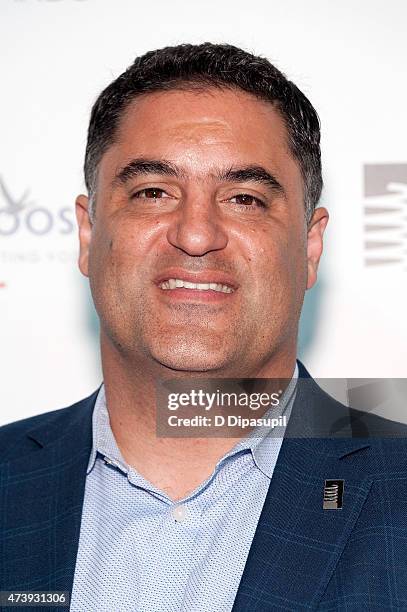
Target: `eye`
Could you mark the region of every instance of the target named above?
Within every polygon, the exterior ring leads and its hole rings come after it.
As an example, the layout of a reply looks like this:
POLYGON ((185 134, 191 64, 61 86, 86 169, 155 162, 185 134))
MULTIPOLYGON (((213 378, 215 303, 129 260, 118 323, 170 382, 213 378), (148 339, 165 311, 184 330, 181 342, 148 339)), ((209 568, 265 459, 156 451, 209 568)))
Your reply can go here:
POLYGON ((148 188, 145 188, 139 191, 135 192, 132 196, 132 198, 147 199, 158 199, 162 198, 166 196, 169 197, 163 189, 152 187, 148 188))
POLYGON ((259 198, 249 194, 241 193, 243 194, 237 194, 228 200, 243 207, 247 207, 247 208, 259 206, 260 207, 265 207, 265 203, 259 198))

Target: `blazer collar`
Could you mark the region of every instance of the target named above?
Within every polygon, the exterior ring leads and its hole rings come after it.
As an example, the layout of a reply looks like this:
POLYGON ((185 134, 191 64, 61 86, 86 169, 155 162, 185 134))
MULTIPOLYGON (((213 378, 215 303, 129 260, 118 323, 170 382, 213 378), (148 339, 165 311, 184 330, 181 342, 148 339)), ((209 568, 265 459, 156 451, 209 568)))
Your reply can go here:
POLYGON ((41 447, 45 447, 58 441, 62 438, 66 438, 67 450, 70 449, 72 444, 77 448, 80 446, 79 442, 86 445, 89 441, 88 436, 92 426, 92 414, 96 399, 100 389, 99 389, 86 398, 66 409, 58 410, 50 413, 49 417, 36 426, 27 431, 27 436, 34 441, 41 447))

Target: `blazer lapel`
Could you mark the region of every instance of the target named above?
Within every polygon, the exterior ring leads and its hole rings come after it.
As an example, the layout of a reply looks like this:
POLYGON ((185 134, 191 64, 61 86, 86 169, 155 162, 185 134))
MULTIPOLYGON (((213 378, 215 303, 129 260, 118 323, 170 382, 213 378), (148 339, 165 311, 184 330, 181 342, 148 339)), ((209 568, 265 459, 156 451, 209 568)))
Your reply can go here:
POLYGON ((2 558, 5 562, 1 587, 5 590, 18 589, 71 591, 77 553, 87 465, 92 445, 92 413, 97 393, 72 408, 56 412, 51 421, 27 434, 36 444, 36 449, 21 457, 0 465, 0 494, 2 549, 2 558))
POLYGON ((352 439, 347 408, 331 399, 310 379, 304 387, 299 387, 285 438, 283 442, 239 587, 232 612, 263 612, 281 610, 315 609, 325 590, 358 517, 371 486, 371 478, 365 474, 367 455, 372 452, 368 439, 352 439), (343 508, 339 509, 323 509, 323 501, 325 480, 344 480, 343 508))
POLYGON ((371 485, 371 481, 363 475, 364 454, 368 450, 366 443, 341 440, 324 440, 288 439, 283 442, 280 454, 255 534, 232 612, 264 612, 278 610, 314 609, 322 596, 358 517, 371 485), (324 483, 326 479, 344 479, 343 508, 335 510, 323 510, 324 483))

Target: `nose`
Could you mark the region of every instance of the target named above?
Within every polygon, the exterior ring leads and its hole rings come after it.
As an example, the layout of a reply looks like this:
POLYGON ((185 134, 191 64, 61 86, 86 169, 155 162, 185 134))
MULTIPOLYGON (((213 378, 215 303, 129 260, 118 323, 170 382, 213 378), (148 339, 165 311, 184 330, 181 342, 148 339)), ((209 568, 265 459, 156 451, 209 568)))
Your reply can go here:
POLYGON ((168 229, 167 238, 170 244, 191 256, 202 256, 209 252, 224 249, 228 242, 228 236, 221 219, 215 203, 201 197, 190 197, 185 199, 174 213, 174 217, 168 229))

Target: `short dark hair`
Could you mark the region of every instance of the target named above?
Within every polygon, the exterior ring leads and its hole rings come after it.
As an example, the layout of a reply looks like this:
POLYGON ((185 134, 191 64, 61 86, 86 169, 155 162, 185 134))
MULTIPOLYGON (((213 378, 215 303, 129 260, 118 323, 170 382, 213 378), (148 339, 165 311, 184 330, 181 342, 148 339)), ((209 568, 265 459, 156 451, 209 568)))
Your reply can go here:
POLYGON ((249 53, 232 45, 205 43, 200 45, 184 44, 151 51, 137 58, 129 68, 102 91, 92 108, 89 126, 84 167, 85 181, 93 207, 98 165, 103 155, 114 142, 121 117, 131 102, 139 95, 168 90, 215 87, 240 89, 270 103, 278 110, 286 125, 290 149, 299 164, 304 182, 305 215, 308 222, 321 195, 322 185, 320 145, 320 123, 317 113, 306 96, 273 65, 266 59, 249 53))

